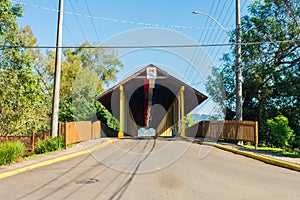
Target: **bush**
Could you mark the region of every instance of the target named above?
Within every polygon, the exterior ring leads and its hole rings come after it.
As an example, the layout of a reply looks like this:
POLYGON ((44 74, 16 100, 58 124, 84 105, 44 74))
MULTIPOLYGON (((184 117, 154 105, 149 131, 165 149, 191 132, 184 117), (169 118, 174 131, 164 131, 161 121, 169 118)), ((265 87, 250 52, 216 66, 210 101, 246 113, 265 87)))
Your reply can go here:
POLYGON ((47 138, 46 140, 40 141, 37 144, 34 151, 35 151, 36 154, 42 154, 48 152, 57 151, 55 150, 63 149, 65 147, 64 142, 64 138, 62 137, 56 137, 54 138, 47 138))
POLYGON ((282 115, 280 115, 272 119, 268 119, 267 121, 267 125, 269 128, 271 132, 271 142, 274 146, 286 149, 288 147, 289 147, 295 138, 295 134, 294 134, 292 129, 288 126, 288 118, 282 115))
POLYGON ((0 165, 5 165, 10 164, 14 162, 21 156, 22 156, 26 149, 24 144, 18 141, 14 141, 16 142, 9 142, 1 144, 0 145, 0 165))

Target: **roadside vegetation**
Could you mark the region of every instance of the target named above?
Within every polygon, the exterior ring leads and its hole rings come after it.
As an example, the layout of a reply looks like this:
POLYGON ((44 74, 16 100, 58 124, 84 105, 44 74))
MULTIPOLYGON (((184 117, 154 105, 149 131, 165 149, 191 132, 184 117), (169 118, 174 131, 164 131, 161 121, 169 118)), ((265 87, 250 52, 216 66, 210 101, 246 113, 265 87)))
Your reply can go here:
MULTIPOLYGON (((258 0, 251 2, 248 8, 249 14, 241 18, 242 40, 241 56, 242 60, 241 64, 243 71, 243 120, 249 120, 258 121, 259 127, 259 146, 264 147, 280 148, 285 152, 297 152, 300 147, 300 53, 300 17, 299 0, 286 1, 270 0, 258 0)), ((214 97, 214 100, 222 104, 226 110, 226 120, 235 120, 235 74, 236 70, 235 63, 235 45, 232 44, 230 51, 223 55, 222 66, 214 68, 214 74, 207 83, 207 89, 210 95, 214 97), (224 87, 226 95, 226 100, 222 101, 221 92, 224 87)), ((230 42, 234 44, 235 30, 233 30, 230 42)))
POLYGON ((42 140, 38 142, 34 150, 35 153, 38 154, 43 154, 49 152, 51 152, 63 149, 65 148, 65 144, 64 139, 63 137, 58 137, 50 138, 50 137, 45 140, 42 140))
MULTIPOLYGON (((43 52, 38 48, 25 48, 22 46, 38 46, 38 42, 29 26, 21 27, 18 24, 18 19, 22 17, 23 8, 21 4, 8 0, 0 0, 0 44, 1 48, 0 53, 0 103, 1 107, 0 112, 0 137, 11 136, 31 136, 33 132, 37 133, 50 131, 52 98, 54 83, 55 50, 49 49, 43 52)), ((85 48, 88 46, 101 46, 96 42, 92 44, 88 43, 79 44, 74 48, 63 49, 62 62, 60 95, 59 110, 59 122, 65 122, 87 120, 100 120, 108 125, 111 129, 118 129, 118 122, 95 98, 104 91, 104 86, 108 87, 110 83, 116 81, 116 75, 123 66, 114 50, 101 48, 85 48)), ((23 155, 23 150, 19 143, 9 143, 1 144, 1 163, 6 164, 14 162, 17 157, 23 155)), ((49 138, 45 141, 38 142, 35 153, 41 153, 58 150, 64 148, 63 138, 49 138)))
MULTIPOLYGON (((272 147, 265 146, 261 146, 256 149, 257 151, 266 152, 273 154, 281 155, 282 156, 296 158, 300 158, 300 150, 298 149, 287 149, 272 147)), ((255 149, 255 146, 254 146, 250 144, 243 144, 245 145, 239 144, 239 146, 242 146, 249 149, 255 149)))
MULTIPOLYGON (((38 46, 38 42, 29 26, 19 27, 17 20, 22 16, 22 8, 21 4, 13 3, 9 0, 4 0, 0 2, 0 45, 2 46, 0 52, 0 92, 1 96, 0 101, 1 108, 0 115, 0 136, 13 135, 30 135, 34 132, 44 132, 50 129, 52 98, 54 83, 55 51, 50 49, 42 53, 39 48, 24 48, 21 46, 38 46)), ((63 49, 62 58, 61 80, 59 110, 59 122, 65 122, 87 120, 101 120, 111 128, 116 129, 118 123, 115 119, 95 98, 104 91, 103 87, 108 85, 112 82, 116 81, 116 75, 124 65, 117 59, 116 51, 102 48, 85 48, 89 46, 101 46, 96 42, 92 44, 86 42, 74 48, 63 49)))
MULTIPOLYGON (((299 0, 288 1, 268 0, 256 0, 251 3, 248 8, 250 14, 241 18, 242 44, 243 92, 243 120, 259 121, 259 147, 281 148, 283 152, 299 152, 300 145, 300 17, 299 0)), ((39 48, 25 48, 21 46, 38 46, 38 42, 29 26, 19 27, 17 19, 22 17, 22 5, 8 0, 0 0, 0 43, 1 47, 0 54, 0 136, 13 135, 30 135, 34 132, 46 132, 50 127, 52 96, 54 81, 53 76, 54 72, 55 54, 54 50, 48 50, 43 54, 39 48)), ((89 101, 103 92, 105 87, 116 80, 116 75, 123 66, 114 50, 99 48, 86 48, 90 46, 101 46, 97 43, 83 43, 74 48, 63 49, 59 111, 59 121, 64 122, 99 119, 113 129, 118 130, 118 121, 97 101, 89 101)), ((216 102, 222 101, 218 88, 223 85, 226 93, 226 101, 221 102, 227 110, 226 119, 235 119, 235 86, 235 52, 234 29, 230 41, 232 45, 230 51, 223 56, 222 66, 214 69, 215 77, 211 77, 207 84, 207 90, 216 102)), ((1 145, 1 163, 14 162, 17 156, 23 151, 19 143, 6 143, 1 145), (6 151, 8 157, 4 156, 6 151)), ((36 153, 46 152, 62 148, 61 139, 57 138, 40 142, 37 147, 36 153)), ((186 123, 192 125, 193 121, 187 119, 186 123)))
POLYGON ((8 142, 1 144, 0 145, 0 166, 10 164, 15 162, 19 159, 18 158, 22 157, 24 152, 25 152, 25 147, 23 143, 16 141, 12 142, 8 142))

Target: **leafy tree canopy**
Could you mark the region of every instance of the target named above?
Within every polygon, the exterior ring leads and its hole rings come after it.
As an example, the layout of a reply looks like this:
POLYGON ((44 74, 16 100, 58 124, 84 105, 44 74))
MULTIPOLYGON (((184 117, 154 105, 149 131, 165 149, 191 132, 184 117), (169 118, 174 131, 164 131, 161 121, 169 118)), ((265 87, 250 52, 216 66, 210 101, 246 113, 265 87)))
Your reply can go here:
MULTIPOLYGON (((47 120, 47 109, 44 103, 46 96, 41 80, 34 71, 34 67, 37 63, 36 60, 40 55, 38 51, 30 50, 19 48, 0 48, 0 103, 1 107, 0 112, 0 135, 13 134, 28 134, 41 129, 47 120)), ((12 46, 35 45, 36 41, 29 27, 19 29, 17 22, 17 18, 22 16, 22 8, 19 4, 13 5, 7 0, 2 0, 0 3, 0 44, 3 46, 12 46)))
MULTIPOLYGON (((269 139, 266 123, 267 119, 273 118, 280 114, 284 114, 289 120, 289 124, 298 136, 298 145, 300 146, 299 138, 300 134, 300 71, 300 0, 256 0, 248 7, 250 15, 242 17, 241 23, 242 35, 242 54, 243 82, 243 118, 246 120, 258 120, 260 127, 260 139, 265 141, 269 139)), ((235 107, 235 49, 233 45, 230 52, 223 56, 224 69, 218 71, 222 78, 227 98, 226 107, 234 111, 235 107)), ((213 85, 217 85, 217 83, 208 83, 208 91, 212 91, 213 85)))
MULTIPOLYGON (((104 114, 103 110, 105 109, 100 103, 95 101, 95 97, 100 94, 103 90, 104 85, 108 86, 110 82, 116 81, 116 73, 123 67, 122 63, 118 60, 116 52, 101 48, 100 44, 95 44, 92 46, 99 46, 99 48, 85 48, 92 45, 88 43, 84 43, 73 49, 63 49, 63 57, 61 79, 59 121, 63 122, 85 120, 96 120, 93 118, 97 117, 101 119, 105 122, 110 122, 114 120, 111 115, 104 114), (101 116, 100 117, 101 113, 105 115, 101 116)), ((49 51, 45 59, 45 66, 40 70, 40 74, 42 74, 47 82, 53 82, 54 65, 55 51, 49 51)))
MULTIPOLYGON (((22 16, 22 7, 18 4, 13 4, 8 0, 2 0, 0 3, 0 46, 7 46, 0 49, 0 135, 12 134, 17 135, 31 134, 33 132, 49 129, 51 112, 54 70, 55 51, 49 51, 46 55, 42 55, 38 48, 13 48, 13 46, 37 46, 37 40, 28 26, 20 28, 17 23, 17 19, 22 16)), ((94 101, 96 96, 103 91, 103 86, 108 84, 112 81, 116 81, 116 74, 123 65, 118 59, 115 52, 100 47, 92 49, 86 48, 90 43, 84 43, 78 46, 83 48, 63 49, 63 56, 60 96, 60 105, 59 117, 60 121, 87 120, 92 120, 95 114, 105 119, 112 127, 116 126, 117 122, 111 115, 106 114, 101 116, 105 107, 94 101)))

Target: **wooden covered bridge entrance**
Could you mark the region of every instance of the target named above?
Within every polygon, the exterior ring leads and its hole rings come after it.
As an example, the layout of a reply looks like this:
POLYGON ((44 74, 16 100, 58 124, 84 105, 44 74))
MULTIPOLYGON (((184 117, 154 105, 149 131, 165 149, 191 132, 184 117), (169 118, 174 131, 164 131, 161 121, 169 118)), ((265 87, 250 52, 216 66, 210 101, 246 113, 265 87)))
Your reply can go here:
POLYGON ((138 136, 139 129, 150 130, 157 136, 166 136, 185 135, 185 126, 184 119, 186 114, 187 114, 204 101, 208 97, 176 78, 166 72, 151 64, 150 64, 99 96, 97 100, 103 104, 120 122, 118 137, 122 137, 125 135, 134 136, 138 136))

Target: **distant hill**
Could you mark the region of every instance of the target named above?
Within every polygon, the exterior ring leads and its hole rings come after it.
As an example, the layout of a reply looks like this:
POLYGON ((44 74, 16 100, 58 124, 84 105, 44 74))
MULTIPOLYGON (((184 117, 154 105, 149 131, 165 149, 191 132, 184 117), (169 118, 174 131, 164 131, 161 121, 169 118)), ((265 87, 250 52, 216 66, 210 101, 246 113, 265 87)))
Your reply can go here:
POLYGON ((194 121, 198 122, 206 120, 210 120, 211 116, 209 115, 203 114, 199 115, 201 114, 191 114, 191 116, 196 120, 194 121))

